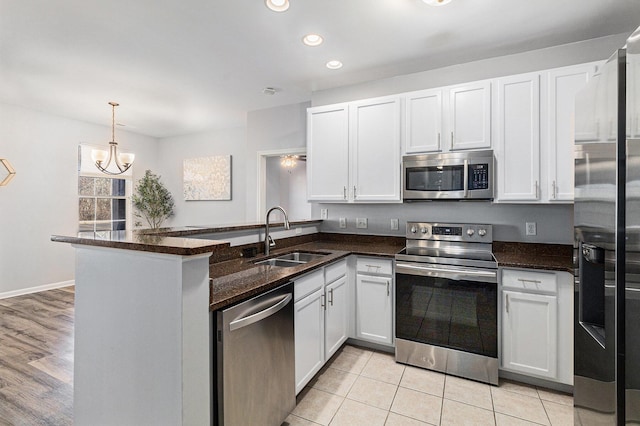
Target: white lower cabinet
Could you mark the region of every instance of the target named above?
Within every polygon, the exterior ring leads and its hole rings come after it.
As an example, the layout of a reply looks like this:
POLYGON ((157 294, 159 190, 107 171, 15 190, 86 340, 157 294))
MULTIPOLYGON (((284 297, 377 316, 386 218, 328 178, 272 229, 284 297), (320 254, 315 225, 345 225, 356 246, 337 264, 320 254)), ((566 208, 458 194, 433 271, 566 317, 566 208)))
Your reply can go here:
POLYGON ((337 350, 347 338, 349 301, 346 276, 346 260, 341 260, 330 265, 316 270, 294 280, 295 373, 296 393, 300 392, 337 350))
POLYGON ((385 259, 358 257, 357 262, 356 289, 356 338, 366 341, 388 345, 393 345, 393 288, 392 261, 385 259))
POLYGON ((322 367, 324 364, 324 336, 325 332, 324 325, 324 289, 319 289, 314 293, 297 302, 294 304, 295 338, 295 369, 296 393, 300 392, 304 387, 322 367))
POLYGON ((556 375, 557 345, 557 296, 523 293, 512 291, 503 291, 503 302, 505 309, 503 320, 503 367, 513 370, 554 379, 556 375))
POLYGON ((564 272, 508 269, 503 269, 501 277, 501 369, 530 376, 572 385, 573 375, 573 292, 571 274, 564 272))
POLYGON ((337 351, 347 338, 348 334, 348 319, 349 307, 348 290, 346 275, 326 286, 325 339, 325 358, 327 360, 337 351))

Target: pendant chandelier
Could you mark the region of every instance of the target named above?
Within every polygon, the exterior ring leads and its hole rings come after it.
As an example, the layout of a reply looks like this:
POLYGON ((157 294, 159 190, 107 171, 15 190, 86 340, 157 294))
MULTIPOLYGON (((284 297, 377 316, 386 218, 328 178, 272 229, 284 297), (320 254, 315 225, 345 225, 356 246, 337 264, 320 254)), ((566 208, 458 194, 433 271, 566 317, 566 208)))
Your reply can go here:
POLYGON ((120 105, 115 102, 108 102, 112 107, 112 137, 109 143, 109 148, 108 152, 104 150, 94 149, 91 152, 91 156, 97 168, 105 174, 114 175, 118 175, 124 173, 132 166, 135 156, 133 153, 117 153, 117 143, 115 140, 115 107, 120 105), (112 161, 116 164, 117 170, 112 171, 108 169, 112 161))

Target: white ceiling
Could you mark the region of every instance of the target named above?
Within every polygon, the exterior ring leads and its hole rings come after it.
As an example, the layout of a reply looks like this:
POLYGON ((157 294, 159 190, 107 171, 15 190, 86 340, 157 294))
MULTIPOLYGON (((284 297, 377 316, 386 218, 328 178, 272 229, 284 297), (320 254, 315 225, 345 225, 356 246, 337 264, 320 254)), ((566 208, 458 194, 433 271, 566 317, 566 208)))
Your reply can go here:
POLYGON ((92 123, 110 125, 110 100, 121 102, 115 118, 131 131, 160 138, 212 129, 243 126, 247 111, 309 100, 313 91, 414 72, 490 57, 632 31, 640 24, 640 0, 454 0, 444 7, 431 7, 418 0, 292 0, 289 11, 277 14, 264 7, 264 0, 56 0, 52 1, 0 0, 0 102, 20 105, 92 123), (324 35, 324 45, 311 48, 300 43, 303 35, 313 32, 324 35), (342 60, 344 68, 332 72, 324 64, 333 58, 342 60), (279 91, 271 97, 261 93, 268 85, 279 91))

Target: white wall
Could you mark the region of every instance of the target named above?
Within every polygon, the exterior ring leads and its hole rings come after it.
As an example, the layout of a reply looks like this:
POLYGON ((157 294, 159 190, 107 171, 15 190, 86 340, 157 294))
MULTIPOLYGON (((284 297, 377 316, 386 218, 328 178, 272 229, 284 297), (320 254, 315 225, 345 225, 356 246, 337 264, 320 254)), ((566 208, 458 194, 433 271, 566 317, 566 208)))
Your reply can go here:
POLYGON ((251 221, 262 221, 265 212, 257 213, 257 151, 263 151, 306 147, 306 108, 310 106, 308 102, 248 112, 247 118, 247 134, 246 195, 246 220, 251 221))
POLYGON ((245 192, 249 181, 246 179, 247 169, 246 132, 244 128, 233 128, 224 130, 212 131, 190 135, 160 139, 158 147, 160 162, 159 171, 163 182, 173 195, 175 203, 175 216, 162 226, 204 226, 208 225, 238 223, 244 222, 245 214, 245 192), (232 178, 231 179, 232 193, 230 201, 185 201, 183 193, 183 159, 213 156, 217 155, 231 155, 232 178))
MULTIPOLYGON (((77 194, 78 144, 86 143, 108 146, 111 134, 110 125, 101 126, 55 116, 24 108, 0 103, 0 158, 8 158, 18 174, 6 187, 0 187, 0 297, 18 293, 26 289, 74 280, 74 249, 68 244, 50 242, 51 234, 72 235, 78 233, 78 198, 77 194)), ((134 166, 134 179, 141 178, 147 168, 156 169, 157 160, 156 139, 118 130, 116 137, 120 149, 137 154, 134 166)))

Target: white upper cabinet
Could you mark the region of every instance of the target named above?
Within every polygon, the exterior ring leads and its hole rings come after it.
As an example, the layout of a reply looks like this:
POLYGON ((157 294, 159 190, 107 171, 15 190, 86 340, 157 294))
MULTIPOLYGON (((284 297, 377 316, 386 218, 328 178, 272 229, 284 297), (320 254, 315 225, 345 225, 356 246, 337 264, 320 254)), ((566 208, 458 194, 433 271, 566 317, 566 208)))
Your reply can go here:
POLYGON ((308 199, 312 201, 339 202, 399 202, 401 198, 400 167, 400 104, 399 97, 385 97, 343 104, 309 108, 307 113, 308 199))
POLYGON ((497 201, 534 201, 539 199, 540 165, 540 79, 539 73, 532 73, 502 78, 497 80, 497 92, 496 136, 497 140, 495 153, 497 160, 497 201))
POLYGON ((357 201, 400 201, 401 186, 400 181, 400 106, 399 97, 377 99, 352 103, 350 114, 352 123, 350 137, 352 149, 352 200, 357 201))
POLYGON ((405 151, 407 154, 429 152, 438 152, 442 150, 442 134, 443 128, 442 124, 443 98, 443 90, 438 89, 410 93, 404 97, 405 103, 405 151))
MULTIPOLYGON (((574 182, 574 140, 598 140, 598 134, 605 135, 607 131, 598 130, 600 126, 594 118, 598 112, 586 110, 587 101, 576 101, 576 96, 585 86, 597 68, 598 63, 590 63, 539 72, 501 78, 497 80, 494 127, 496 136, 495 151, 497 162, 497 191, 496 202, 531 203, 541 203, 572 202, 574 182)), ((597 93, 590 94, 582 92, 579 99, 596 98, 597 93)))
POLYGON ((576 94, 583 89, 597 68, 597 64, 585 64, 552 70, 548 72, 548 106, 547 110, 548 134, 547 192, 549 201, 554 202, 573 202, 574 176, 574 140, 594 140, 596 131, 592 122, 576 123, 576 94), (577 134, 575 129, 580 129, 581 133, 577 134))
POLYGON ((349 120, 347 103, 307 109, 307 154, 309 158, 307 165, 307 171, 308 199, 322 201, 346 201, 349 182, 349 120))
POLYGON ((485 149, 491 147, 491 81, 481 81, 458 86, 447 87, 408 93, 403 96, 405 107, 405 141, 404 150, 406 154, 451 151, 475 149, 485 149))
POLYGON ((491 148, 491 84, 488 80, 450 88, 449 92, 449 111, 448 122, 449 126, 450 148, 452 150, 491 148))

